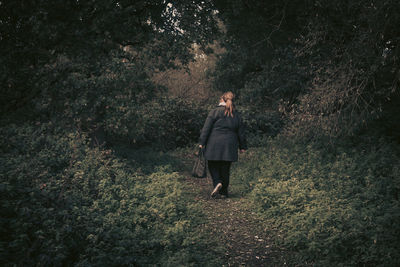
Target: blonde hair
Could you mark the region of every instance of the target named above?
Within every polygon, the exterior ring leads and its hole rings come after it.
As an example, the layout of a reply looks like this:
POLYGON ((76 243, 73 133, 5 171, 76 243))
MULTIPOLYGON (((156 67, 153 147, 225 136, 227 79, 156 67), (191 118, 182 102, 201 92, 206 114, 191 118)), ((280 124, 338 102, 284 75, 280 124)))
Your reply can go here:
POLYGON ((233 113, 234 109, 235 109, 233 104, 234 94, 230 91, 226 91, 221 97, 224 101, 226 103, 224 115, 233 117, 234 116, 233 113))

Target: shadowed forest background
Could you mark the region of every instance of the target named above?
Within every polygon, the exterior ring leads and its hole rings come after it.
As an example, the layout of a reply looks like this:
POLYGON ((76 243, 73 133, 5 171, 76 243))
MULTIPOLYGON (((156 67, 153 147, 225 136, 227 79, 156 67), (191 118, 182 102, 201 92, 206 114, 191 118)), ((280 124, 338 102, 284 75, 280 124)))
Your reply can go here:
POLYGON ((313 0, 240 0, 166 1, 162 0, 116 1, 0 1, 0 113, 0 196, 1 200, 0 241, 0 262, 2 266, 93 266, 104 265, 221 266, 217 251, 210 250, 211 239, 197 228, 208 220, 182 184, 180 154, 193 151, 209 109, 216 105, 221 92, 230 90, 236 94, 236 104, 245 120, 250 147, 245 159, 234 166, 231 178, 239 182, 242 192, 259 216, 261 225, 279 230, 273 241, 285 249, 296 252, 295 265, 396 266, 400 265, 400 2, 392 0, 317 1, 313 0))

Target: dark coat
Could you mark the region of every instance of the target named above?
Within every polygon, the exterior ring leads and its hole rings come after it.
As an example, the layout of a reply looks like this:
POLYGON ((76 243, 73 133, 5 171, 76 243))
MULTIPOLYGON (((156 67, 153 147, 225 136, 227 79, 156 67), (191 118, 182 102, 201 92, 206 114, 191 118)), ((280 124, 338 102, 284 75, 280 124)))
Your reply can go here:
POLYGON ((232 117, 224 115, 225 107, 223 106, 218 106, 218 107, 210 111, 201 132, 199 140, 200 145, 205 146, 205 158, 208 160, 238 161, 238 149, 247 149, 244 125, 238 112, 234 111, 232 117))

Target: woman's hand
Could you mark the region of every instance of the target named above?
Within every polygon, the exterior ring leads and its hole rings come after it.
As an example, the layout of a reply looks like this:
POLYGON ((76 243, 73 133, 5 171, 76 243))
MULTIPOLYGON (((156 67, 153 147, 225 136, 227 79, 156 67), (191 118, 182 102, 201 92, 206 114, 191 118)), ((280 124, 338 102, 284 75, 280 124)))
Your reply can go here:
POLYGON ((247 151, 244 149, 240 149, 240 153, 245 153, 247 151))
POLYGON ((202 145, 198 145, 200 146, 198 147, 202 149, 204 147, 202 145))

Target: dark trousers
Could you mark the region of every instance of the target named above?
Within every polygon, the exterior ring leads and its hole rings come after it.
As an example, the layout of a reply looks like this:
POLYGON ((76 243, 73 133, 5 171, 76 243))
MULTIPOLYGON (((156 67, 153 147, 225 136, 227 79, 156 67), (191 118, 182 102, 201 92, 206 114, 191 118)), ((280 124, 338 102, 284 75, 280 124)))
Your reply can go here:
POLYGON ((230 172, 231 162, 229 161, 213 161, 209 160, 208 162, 208 166, 212 179, 214 188, 218 183, 222 183, 222 187, 219 192, 219 193, 223 195, 228 195, 228 191, 230 172))

